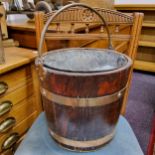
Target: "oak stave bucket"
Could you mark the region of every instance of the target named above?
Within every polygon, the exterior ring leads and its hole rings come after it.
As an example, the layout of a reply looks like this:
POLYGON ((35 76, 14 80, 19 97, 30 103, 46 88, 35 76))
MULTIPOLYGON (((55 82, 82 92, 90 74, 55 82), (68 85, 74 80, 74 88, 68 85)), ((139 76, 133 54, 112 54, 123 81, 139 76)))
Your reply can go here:
POLYGON ((132 63, 131 59, 125 55, 112 51, 114 50, 100 49, 73 48, 71 49, 64 49, 56 50, 47 53, 38 58, 36 62, 41 84, 41 90, 46 117, 50 134, 55 141, 62 146, 68 149, 76 151, 88 151, 95 150, 111 140, 113 137, 115 132, 115 128, 119 117, 127 81, 132 63))

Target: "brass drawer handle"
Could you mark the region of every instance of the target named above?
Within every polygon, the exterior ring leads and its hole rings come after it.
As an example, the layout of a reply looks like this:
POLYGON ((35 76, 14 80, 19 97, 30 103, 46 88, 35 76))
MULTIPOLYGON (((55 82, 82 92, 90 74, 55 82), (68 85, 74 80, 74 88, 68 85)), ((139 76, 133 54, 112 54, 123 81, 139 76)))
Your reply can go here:
POLYGON ((14 144, 18 141, 20 136, 19 135, 18 133, 11 133, 13 134, 9 134, 11 135, 5 139, 1 147, 2 151, 9 149, 12 147, 13 147, 14 144))
POLYGON ((0 133, 5 133, 6 132, 13 127, 16 123, 16 119, 13 117, 8 117, 10 118, 6 118, 4 121, 0 122, 0 133))
POLYGON ((0 103, 0 116, 4 115, 5 114, 10 111, 13 105, 11 101, 2 101, 4 102, 0 103))
POLYGON ((7 83, 3 82, 0 81, 0 95, 4 94, 8 89, 8 87, 7 83))

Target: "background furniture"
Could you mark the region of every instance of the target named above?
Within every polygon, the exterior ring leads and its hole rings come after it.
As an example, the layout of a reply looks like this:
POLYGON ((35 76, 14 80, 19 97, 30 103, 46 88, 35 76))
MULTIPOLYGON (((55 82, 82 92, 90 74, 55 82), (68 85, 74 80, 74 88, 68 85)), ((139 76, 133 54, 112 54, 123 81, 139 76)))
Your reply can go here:
POLYGON ((103 8, 112 9, 114 8, 114 0, 92 0, 94 1, 86 0, 79 0, 80 3, 83 3, 88 5, 92 7, 99 7, 103 8))
MULTIPOLYGON (((45 118, 44 113, 42 113, 33 125, 19 147, 15 153, 15 155, 41 155, 45 154, 56 155, 77 155, 77 153, 77 152, 68 151, 61 147, 57 144, 55 142, 50 136, 48 133, 48 129, 45 118)), ((118 123, 116 130, 116 134, 112 141, 107 144, 103 147, 96 151, 90 152, 86 152, 78 153, 80 155, 104 155, 102 154, 111 155, 138 155, 144 155, 132 130, 126 120, 126 119, 121 116, 118 123)))
MULTIPOLYGON (((60 45, 63 45, 62 48, 67 47, 91 47, 104 48, 108 46, 107 37, 108 39, 106 32, 105 25, 101 24, 101 20, 98 20, 97 16, 88 10, 76 7, 64 11, 54 19, 52 23, 49 27, 49 31, 45 35, 45 40, 42 51, 47 51, 47 48, 54 49, 50 47, 54 44, 56 40, 60 45), (77 31, 77 27, 79 27, 80 22, 80 28, 82 24, 82 31, 77 31)), ((142 22, 143 18, 143 14, 139 13, 129 14, 125 14, 112 10, 103 9, 99 8, 95 8, 105 19, 107 23, 110 30, 112 42, 114 49, 120 52, 127 54, 133 61, 135 58, 139 36, 141 29, 142 22)), ((35 15, 36 34, 37 40, 37 44, 39 47, 39 44, 43 27, 46 22, 54 13, 44 14, 38 11, 35 15)), ((125 111, 126 104, 128 93, 132 71, 132 67, 128 82, 127 89, 123 104, 122 113, 126 112, 125 111)))
POLYGON ((1 28, 3 36, 3 39, 7 39, 8 38, 7 25, 5 18, 6 18, 6 12, 2 4, 0 2, 0 13, 3 15, 1 19, 1 28))
POLYGON ((138 45, 138 50, 136 59, 134 68, 138 70, 153 72, 155 72, 155 5, 153 4, 148 5, 146 4, 144 5, 140 4, 136 5, 132 4, 134 5, 115 5, 115 8, 120 11, 125 12, 137 12, 135 11, 143 12, 145 16, 144 17, 144 21, 142 25, 142 30, 138 45))
MULTIPOLYGON (((34 21, 30 21, 26 16, 21 15, 17 15, 15 20, 13 19, 12 21, 11 17, 16 17, 13 15, 9 15, 7 23, 8 29, 9 37, 15 39, 13 40, 17 40, 19 43, 20 47, 24 47, 33 49, 37 49, 37 44, 36 29, 34 21)), ((60 43, 59 41, 55 41, 51 48, 56 49, 54 48, 59 48, 63 47, 62 43, 62 41, 60 45, 60 43)), ((80 32, 84 30, 82 25, 80 25, 74 29, 77 31, 80 32)), ((63 29, 66 30, 68 29, 68 26, 63 26, 63 29)), ((64 44, 66 43, 64 42, 63 42, 64 44)))
POLYGON ((28 48, 35 49, 37 48, 36 41, 36 35, 34 22, 29 22, 29 20, 26 16, 22 15, 16 15, 16 16, 15 20, 10 17, 15 17, 15 15, 9 15, 7 22, 7 23, 9 38, 13 38, 13 39, 18 41, 21 48, 22 47, 28 48))
POLYGON ((6 63, 0 66, 0 154, 7 155, 7 154, 11 155, 11 149, 16 147, 15 144, 17 141, 17 144, 22 140, 24 135, 31 125, 42 109, 38 85, 37 76, 35 71, 34 60, 36 56, 36 52, 26 49, 13 47, 11 48, 5 48, 6 59, 6 63))

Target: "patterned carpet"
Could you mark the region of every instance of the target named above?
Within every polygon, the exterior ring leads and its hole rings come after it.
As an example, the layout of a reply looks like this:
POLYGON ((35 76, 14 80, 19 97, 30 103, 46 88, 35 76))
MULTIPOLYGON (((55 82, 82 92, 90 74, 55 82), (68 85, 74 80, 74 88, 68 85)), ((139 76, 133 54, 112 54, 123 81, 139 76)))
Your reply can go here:
POLYGON ((155 75, 149 74, 148 73, 134 72, 132 79, 132 82, 129 95, 127 106, 126 117, 133 129, 137 138, 144 153, 147 154, 147 152, 150 136, 151 132, 153 115, 155 110, 155 75))

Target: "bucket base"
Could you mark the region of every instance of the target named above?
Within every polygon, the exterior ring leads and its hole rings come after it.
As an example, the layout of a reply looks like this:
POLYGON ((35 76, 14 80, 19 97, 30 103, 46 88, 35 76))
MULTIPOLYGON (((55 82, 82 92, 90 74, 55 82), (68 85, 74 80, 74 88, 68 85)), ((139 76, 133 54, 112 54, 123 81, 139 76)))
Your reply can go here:
POLYGON ((54 133, 49 129, 50 134, 52 138, 53 138, 55 142, 65 149, 72 151, 81 152, 86 152, 95 151, 99 149, 109 142, 111 141, 114 136, 115 132, 110 133, 110 134, 105 136, 105 137, 95 140, 87 141, 77 141, 65 138, 58 135, 54 133))

